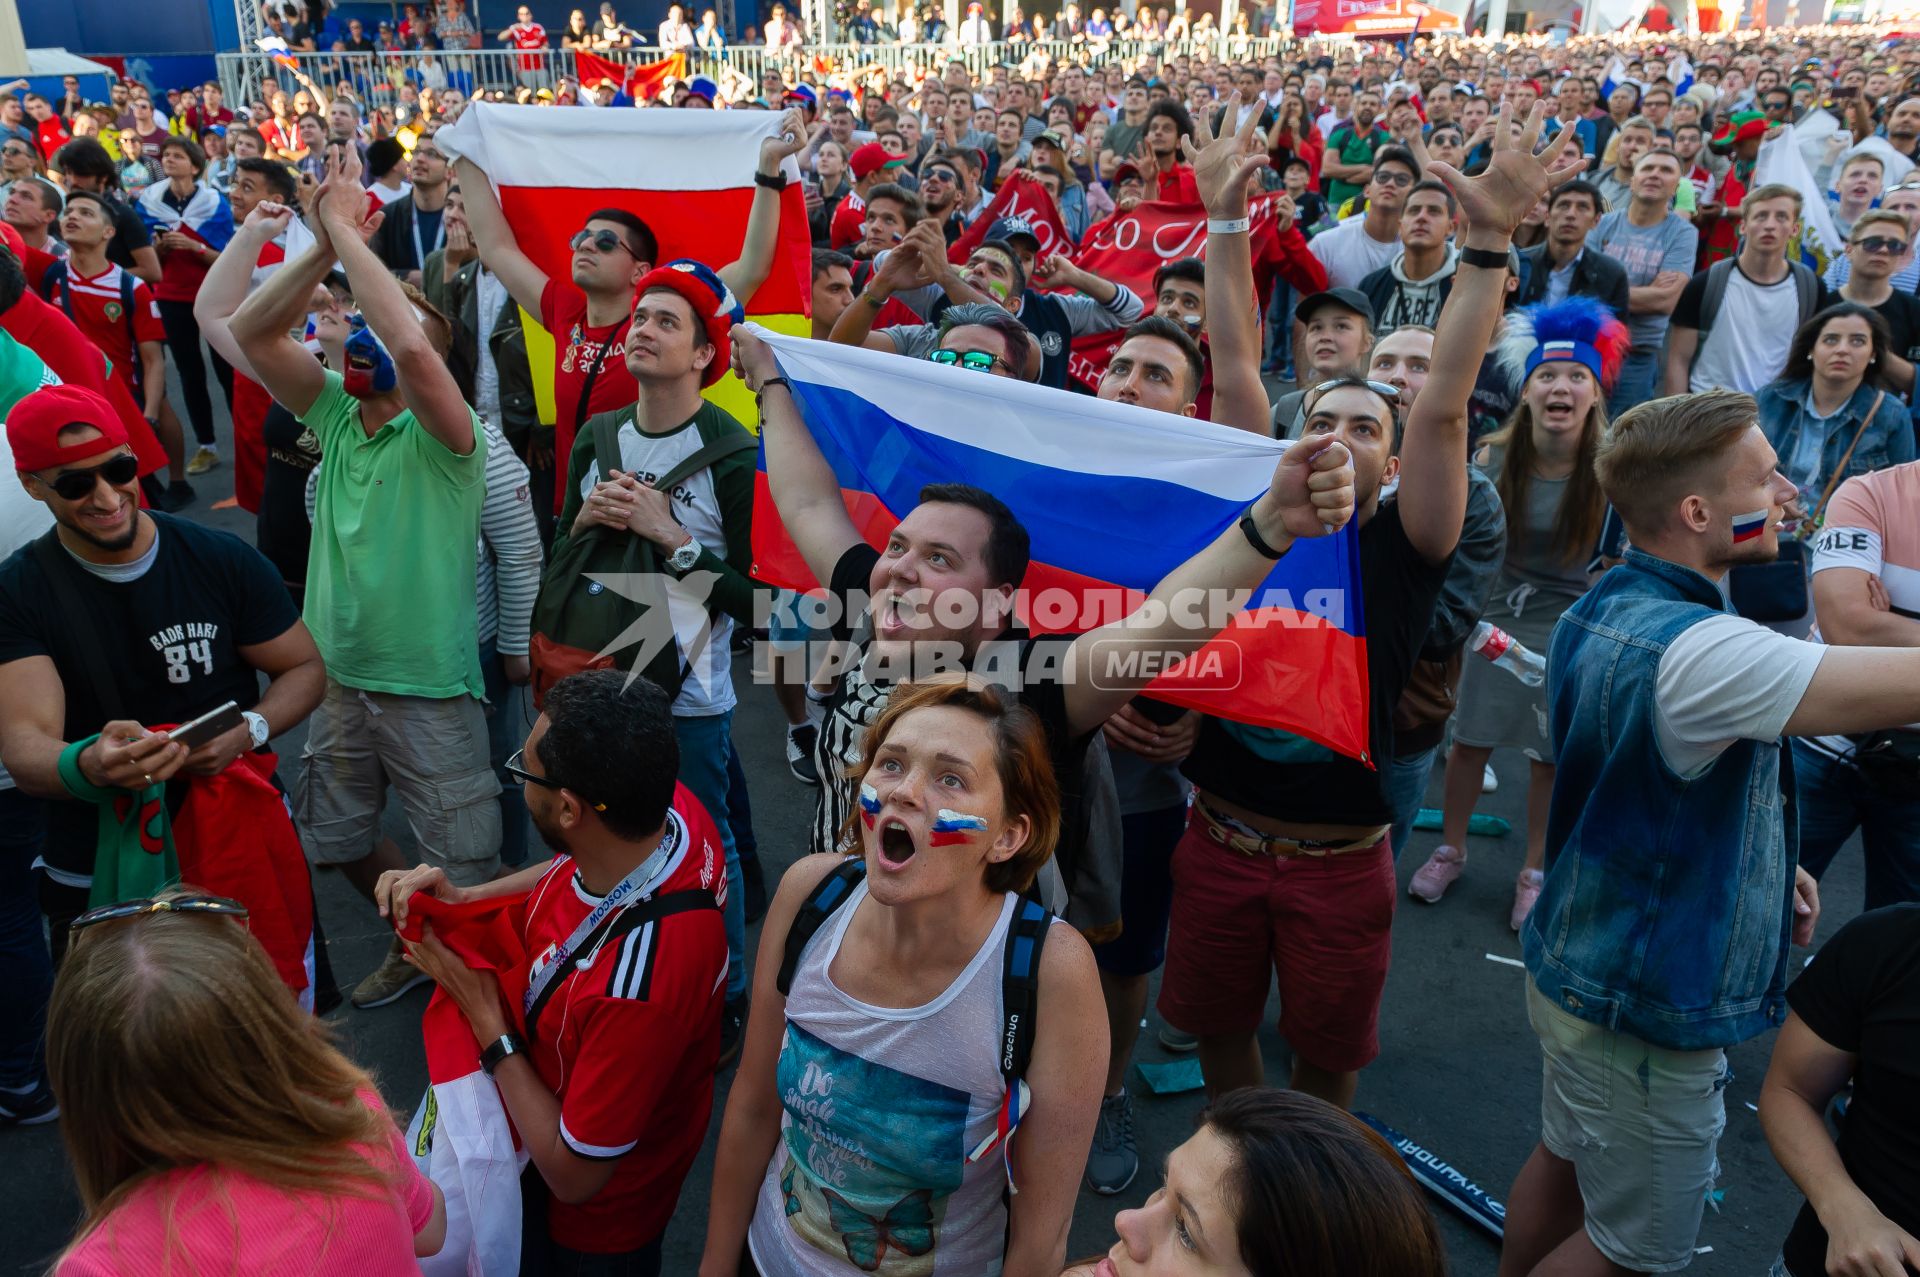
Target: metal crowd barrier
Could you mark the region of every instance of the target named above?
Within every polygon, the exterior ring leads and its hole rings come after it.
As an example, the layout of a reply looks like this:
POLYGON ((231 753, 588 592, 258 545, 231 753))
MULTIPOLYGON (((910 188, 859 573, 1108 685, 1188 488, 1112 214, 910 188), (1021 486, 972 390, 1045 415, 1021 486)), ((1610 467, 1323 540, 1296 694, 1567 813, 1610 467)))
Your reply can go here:
MULTIPOLYGON (((936 74, 951 60, 961 60, 976 77, 995 65, 1017 65, 1036 54, 1099 66, 1113 60, 1133 60, 1144 54, 1260 59, 1282 52, 1295 42, 1277 37, 1254 38, 1229 36, 1201 40, 1076 42, 998 42, 978 45, 871 43, 810 44, 780 51, 759 46, 729 46, 717 51, 694 50, 687 58, 688 73, 716 77, 736 72, 758 87, 767 70, 778 70, 788 84, 804 75, 818 82, 822 65, 835 71, 878 66, 893 74, 924 71, 936 74)), ((475 50, 297 54, 292 57, 302 74, 331 91, 341 82, 351 83, 360 98, 376 106, 392 102, 402 84, 464 92, 556 88, 561 78, 575 76, 576 61, 569 50, 521 51, 506 47, 475 50)), ((249 104, 259 100, 266 80, 291 93, 300 87, 292 69, 258 51, 217 54, 220 81, 229 102, 249 104)), ((631 65, 656 62, 666 55, 650 47, 598 55, 610 61, 631 65)))

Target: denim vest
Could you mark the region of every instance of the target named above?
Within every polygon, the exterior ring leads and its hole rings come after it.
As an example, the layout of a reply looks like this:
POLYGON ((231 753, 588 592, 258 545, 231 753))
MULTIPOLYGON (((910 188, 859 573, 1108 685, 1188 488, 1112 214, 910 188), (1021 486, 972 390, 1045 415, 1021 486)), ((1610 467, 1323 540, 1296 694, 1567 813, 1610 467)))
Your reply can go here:
POLYGON ((1782 741, 1737 741, 1698 777, 1684 779, 1663 758, 1656 734, 1655 690, 1659 663, 1668 645, 1689 627, 1730 608, 1714 583, 1690 569, 1629 549, 1624 564, 1609 572, 1562 616, 1549 648, 1550 703, 1556 773, 1547 833, 1545 886, 1522 934, 1526 967, 1542 995, 1577 1017, 1673 1050, 1732 1046, 1784 1021, 1785 979, 1798 844, 1790 756, 1782 741))

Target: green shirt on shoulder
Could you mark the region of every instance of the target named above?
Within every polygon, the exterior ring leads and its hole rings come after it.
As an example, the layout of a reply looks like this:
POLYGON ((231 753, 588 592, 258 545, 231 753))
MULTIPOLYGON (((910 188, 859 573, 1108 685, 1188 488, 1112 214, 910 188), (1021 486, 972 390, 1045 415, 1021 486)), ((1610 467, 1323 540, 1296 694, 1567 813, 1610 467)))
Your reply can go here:
POLYGON ((300 421, 316 433, 322 454, 303 614, 334 680, 355 689, 439 699, 485 695, 478 650, 475 572, 485 481, 486 439, 475 418, 475 447, 467 456, 456 455, 421 425, 411 410, 403 410, 368 437, 361 423, 360 402, 345 390, 341 375, 328 370, 324 389, 300 421))
MULTIPOLYGON (((1383 129, 1376 127, 1362 133, 1349 124, 1336 128, 1328 140, 1326 156, 1341 163, 1372 166, 1377 150, 1392 143, 1392 137, 1383 129)), ((1336 209, 1359 194, 1365 187, 1361 184, 1329 179, 1326 185, 1328 202, 1336 209)))

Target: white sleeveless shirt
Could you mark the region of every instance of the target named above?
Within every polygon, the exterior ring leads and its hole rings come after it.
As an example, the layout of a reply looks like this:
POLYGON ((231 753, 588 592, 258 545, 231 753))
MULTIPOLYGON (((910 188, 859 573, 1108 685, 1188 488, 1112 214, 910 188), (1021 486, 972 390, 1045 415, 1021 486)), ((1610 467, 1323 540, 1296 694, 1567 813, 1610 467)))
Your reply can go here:
POLYGON ((1001 987, 1003 946, 1018 896, 1007 892, 998 920, 967 966, 932 1002, 906 1009, 877 1007, 856 1000, 835 986, 828 974, 851 919, 868 897, 864 879, 847 904, 807 943, 793 978, 776 1078, 783 1107, 782 1134, 764 1179, 748 1238, 754 1262, 765 1277, 838 1277, 861 1272, 893 1277, 991 1277, 1002 1270, 1006 1229, 1004 1164, 998 1148, 970 1166, 966 1155, 994 1131, 1005 1090, 996 1051, 1003 1024, 1001 987))

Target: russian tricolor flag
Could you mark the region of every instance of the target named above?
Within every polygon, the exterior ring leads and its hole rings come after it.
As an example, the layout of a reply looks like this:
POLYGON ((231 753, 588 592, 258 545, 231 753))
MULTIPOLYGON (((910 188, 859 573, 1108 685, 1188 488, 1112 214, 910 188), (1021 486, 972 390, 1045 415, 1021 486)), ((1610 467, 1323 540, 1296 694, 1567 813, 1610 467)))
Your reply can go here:
MULTIPOLYGON (((754 179, 761 141, 780 127, 782 114, 764 111, 590 110, 474 102, 434 139, 447 154, 469 158, 490 177, 521 250, 552 279, 570 279, 570 239, 596 208, 621 207, 643 218, 658 239, 660 263, 687 256, 719 270, 740 255, 755 188, 754 179)), ((779 238, 770 275, 752 298, 741 298, 749 316, 781 332, 810 333, 811 245, 798 165, 788 159, 779 238)), ((541 421, 553 421, 553 341, 534 317, 522 313, 541 421)), ((706 395, 750 427, 757 422, 754 400, 730 372, 706 395)))
POLYGON ((1762 510, 1751 513, 1735 516, 1732 521, 1732 540, 1735 545, 1759 539, 1764 533, 1769 517, 1769 511, 1762 510))
MULTIPOLYGON (((837 476, 854 523, 869 542, 880 547, 929 482, 965 482, 986 489, 1005 501, 1031 533, 1032 565, 1023 586, 1023 619, 1039 633, 1091 629, 1129 613, 1161 579, 1233 526, 1268 487, 1284 444, 1240 430, 880 352, 763 332, 792 388, 810 432, 837 476)), ((1367 670, 1355 524, 1339 534, 1296 543, 1219 635, 1155 679, 1150 695, 1224 718, 1289 731, 1353 757, 1368 758, 1367 670)), ((753 530, 756 580, 805 591, 817 585, 783 527, 768 488, 763 449, 756 486, 753 530)))

